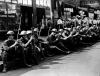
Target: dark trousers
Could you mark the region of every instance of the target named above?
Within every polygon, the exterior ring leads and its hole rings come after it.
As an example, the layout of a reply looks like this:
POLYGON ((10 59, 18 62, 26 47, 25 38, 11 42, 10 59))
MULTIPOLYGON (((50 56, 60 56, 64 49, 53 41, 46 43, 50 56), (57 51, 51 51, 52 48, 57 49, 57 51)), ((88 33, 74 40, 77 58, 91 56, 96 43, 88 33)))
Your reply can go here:
POLYGON ((68 50, 59 39, 58 41, 56 41, 52 43, 49 44, 52 45, 56 46, 60 49, 64 51, 68 51, 68 50))
POLYGON ((61 24, 59 24, 55 27, 58 29, 63 29, 63 25, 61 24))
POLYGON ((2 59, 4 67, 7 67, 7 63, 14 60, 15 59, 15 55, 16 51, 15 53, 15 48, 13 48, 6 50, 2 50, 2 59))

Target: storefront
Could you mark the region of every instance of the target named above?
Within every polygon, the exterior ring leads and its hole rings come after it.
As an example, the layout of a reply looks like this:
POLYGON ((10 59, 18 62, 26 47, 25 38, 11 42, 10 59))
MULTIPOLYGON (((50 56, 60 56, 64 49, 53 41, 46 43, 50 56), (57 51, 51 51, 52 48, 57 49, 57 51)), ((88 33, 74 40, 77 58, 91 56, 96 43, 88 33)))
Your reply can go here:
MULTIPOLYGON (((21 29, 23 30, 30 29, 32 26, 32 15, 33 17, 32 11, 33 13, 32 8, 32 0, 0 0, 0 32, 5 31, 11 30, 16 31, 17 31, 20 24, 21 24, 21 29)), ((37 23, 39 24, 42 20, 42 19, 46 17, 45 15, 46 15, 45 11, 47 7, 49 10, 50 4, 50 0, 36 0, 37 10, 37 23)))

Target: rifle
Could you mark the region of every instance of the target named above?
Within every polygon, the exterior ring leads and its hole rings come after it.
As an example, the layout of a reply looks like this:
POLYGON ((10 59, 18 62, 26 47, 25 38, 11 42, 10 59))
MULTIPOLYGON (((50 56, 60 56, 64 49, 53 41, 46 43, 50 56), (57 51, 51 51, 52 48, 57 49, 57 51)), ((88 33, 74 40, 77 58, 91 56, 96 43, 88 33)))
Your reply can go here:
POLYGON ((21 22, 22 15, 21 13, 20 20, 19 27, 18 28, 17 39, 18 41, 20 31, 21 29, 20 30, 21 22))

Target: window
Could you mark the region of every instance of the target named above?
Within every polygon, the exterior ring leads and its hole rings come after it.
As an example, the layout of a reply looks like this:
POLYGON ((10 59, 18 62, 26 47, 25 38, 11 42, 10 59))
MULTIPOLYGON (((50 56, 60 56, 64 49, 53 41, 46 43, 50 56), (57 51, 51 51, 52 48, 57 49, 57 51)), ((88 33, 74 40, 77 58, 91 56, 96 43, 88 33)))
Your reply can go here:
POLYGON ((8 4, 8 16, 7 21, 8 19, 7 23, 8 22, 7 28, 9 29, 7 30, 17 30, 18 28, 18 24, 17 19, 20 13, 18 10, 19 10, 18 6, 15 4, 8 4))
POLYGON ((27 0, 23 0, 23 4, 25 5, 29 4, 27 3, 28 1, 27 0))
POLYGON ((44 0, 44 6, 47 6, 47 0, 44 0))
POLYGON ((6 15, 7 12, 6 7, 6 3, 4 3, 0 2, 0 31, 8 30, 7 29, 7 13, 6 15))
POLYGON ((40 5, 44 6, 43 5, 43 0, 40 0, 40 5))
POLYGON ((18 4, 22 4, 22 0, 18 0, 18 4))
POLYGON ((12 3, 17 3, 17 0, 12 0, 12 3))
MULTIPOLYGON (((28 0, 28 5, 32 6, 32 0, 28 0)), ((36 1, 37 1, 38 0, 36 0, 36 1)))
POLYGON ((50 7, 50 3, 51 5, 50 1, 51 0, 47 0, 47 6, 50 7))
POLYGON ((4 0, 7 2, 11 2, 11 0, 4 0))
POLYGON ((0 1, 4 1, 5 0, 0 0, 0 1))
POLYGON ((39 5, 40 5, 40 1, 39 3, 40 0, 36 0, 36 4, 39 5))

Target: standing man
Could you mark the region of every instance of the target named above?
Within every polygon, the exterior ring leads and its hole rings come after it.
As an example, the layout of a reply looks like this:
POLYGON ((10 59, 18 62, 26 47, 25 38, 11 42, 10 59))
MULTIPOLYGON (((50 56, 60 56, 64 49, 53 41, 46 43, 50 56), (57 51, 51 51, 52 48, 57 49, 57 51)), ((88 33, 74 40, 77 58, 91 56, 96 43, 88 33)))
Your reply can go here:
POLYGON ((63 22, 61 18, 59 18, 57 22, 57 29, 59 29, 63 28, 63 22))

